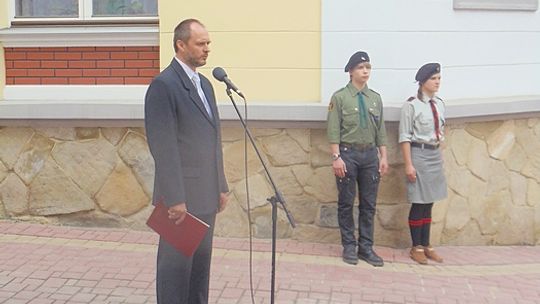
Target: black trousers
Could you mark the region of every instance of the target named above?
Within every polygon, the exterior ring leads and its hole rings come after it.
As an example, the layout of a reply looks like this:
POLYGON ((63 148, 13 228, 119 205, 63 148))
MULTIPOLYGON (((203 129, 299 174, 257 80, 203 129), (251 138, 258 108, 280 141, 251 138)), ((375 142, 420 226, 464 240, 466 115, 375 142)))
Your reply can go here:
POLYGON ((186 257, 171 246, 167 242, 160 238, 157 257, 157 277, 156 281, 157 293, 157 304, 204 304, 208 303, 210 267, 211 261, 213 233, 216 214, 208 215, 198 215, 198 217, 210 226, 204 238, 192 257, 186 257))
POLYGON ((345 178, 336 177, 337 187, 339 192, 338 201, 338 223, 340 228, 342 245, 345 246, 357 244, 355 237, 355 225, 353 215, 353 206, 356 195, 356 187, 358 187, 359 194, 358 241, 358 252, 368 252, 372 250, 373 242, 374 219, 379 181, 380 180, 378 152, 375 147, 365 150, 360 151, 353 148, 348 148, 340 147, 340 155, 346 165, 347 172, 345 178))

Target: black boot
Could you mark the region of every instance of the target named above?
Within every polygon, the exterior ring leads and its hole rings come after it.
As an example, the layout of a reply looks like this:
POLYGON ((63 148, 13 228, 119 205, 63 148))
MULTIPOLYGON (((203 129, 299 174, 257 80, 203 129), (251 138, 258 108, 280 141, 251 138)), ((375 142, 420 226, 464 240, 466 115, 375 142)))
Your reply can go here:
POLYGON ((358 254, 358 257, 363 260, 367 262, 369 264, 376 267, 381 267, 385 264, 384 263, 383 259, 379 256, 371 249, 367 250, 365 250, 361 252, 359 250, 358 254))
POLYGON ((346 245, 345 247, 344 245, 343 251, 342 258, 344 262, 349 264, 356 265, 358 262, 358 258, 356 252, 356 246, 352 245, 346 245))

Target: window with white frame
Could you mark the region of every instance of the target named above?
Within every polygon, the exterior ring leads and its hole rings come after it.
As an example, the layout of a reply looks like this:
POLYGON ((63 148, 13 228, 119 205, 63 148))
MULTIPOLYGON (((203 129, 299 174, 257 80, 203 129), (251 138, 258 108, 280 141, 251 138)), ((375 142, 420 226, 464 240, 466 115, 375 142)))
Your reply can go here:
POLYGON ((41 21, 66 20, 83 21, 121 19, 157 19, 157 0, 13 0, 14 8, 13 21, 41 21))

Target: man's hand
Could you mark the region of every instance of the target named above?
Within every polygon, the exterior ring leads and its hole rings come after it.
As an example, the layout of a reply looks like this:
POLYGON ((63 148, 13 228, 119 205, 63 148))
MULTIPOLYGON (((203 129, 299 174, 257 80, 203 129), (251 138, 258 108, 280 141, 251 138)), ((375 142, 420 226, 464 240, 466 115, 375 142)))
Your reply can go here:
POLYGON ((416 171, 414 167, 415 166, 410 165, 405 167, 405 173, 407 178, 409 182, 413 183, 416 182, 416 171))
POLYGON ((389 165, 386 157, 382 157, 379 163, 379 170, 380 176, 384 176, 388 171, 389 165))
POLYGON ((338 160, 333 161, 332 165, 335 176, 340 177, 344 177, 347 171, 346 168, 345 162, 340 158, 336 159, 338 160))
POLYGON ((168 208, 169 219, 174 220, 175 220, 175 224, 178 225, 183 221, 186 215, 187 210, 186 205, 185 203, 181 203, 168 208))
POLYGON ((386 146, 383 145, 378 147, 379 153, 379 173, 381 177, 385 175, 388 171, 389 167, 387 157, 387 150, 386 146))
POLYGON ((228 194, 229 193, 222 193, 224 192, 220 193, 220 199, 219 204, 218 213, 223 211, 226 207, 229 199, 228 194))

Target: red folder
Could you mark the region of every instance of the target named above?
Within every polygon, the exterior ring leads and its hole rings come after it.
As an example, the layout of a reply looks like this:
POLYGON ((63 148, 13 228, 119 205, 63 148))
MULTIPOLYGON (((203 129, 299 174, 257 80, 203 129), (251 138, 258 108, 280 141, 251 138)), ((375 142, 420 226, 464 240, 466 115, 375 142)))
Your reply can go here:
POLYGON ((156 203, 156 206, 147 221, 147 225, 160 235, 164 240, 180 252, 186 256, 192 256, 195 251, 204 237, 209 225, 191 214, 187 212, 183 221, 178 225, 175 224, 175 221, 168 218, 168 208, 162 202, 156 203))

